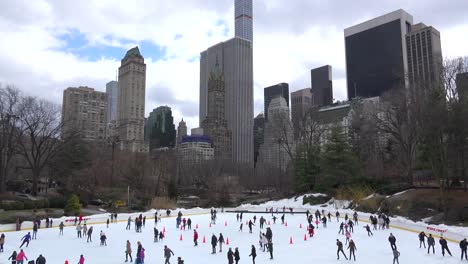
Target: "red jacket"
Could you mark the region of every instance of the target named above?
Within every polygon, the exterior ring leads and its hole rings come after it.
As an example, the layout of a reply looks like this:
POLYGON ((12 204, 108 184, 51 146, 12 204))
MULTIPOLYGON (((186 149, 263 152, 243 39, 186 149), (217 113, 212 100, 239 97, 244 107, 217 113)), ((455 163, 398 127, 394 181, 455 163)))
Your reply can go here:
POLYGON ((198 238, 198 233, 196 232, 194 232, 194 240, 197 240, 198 238))
POLYGON ((22 261, 26 259, 27 261, 28 259, 25 254, 24 251, 20 251, 17 255, 16 260, 18 261, 22 261))

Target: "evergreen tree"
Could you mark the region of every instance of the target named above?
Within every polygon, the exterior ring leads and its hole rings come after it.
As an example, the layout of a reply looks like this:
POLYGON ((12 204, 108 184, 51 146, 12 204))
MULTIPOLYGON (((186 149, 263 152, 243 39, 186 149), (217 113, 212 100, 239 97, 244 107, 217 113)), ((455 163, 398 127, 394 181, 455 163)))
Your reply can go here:
POLYGON ((67 203, 64 209, 65 213, 66 214, 70 214, 79 215, 81 207, 78 196, 74 194, 72 194, 67 201, 67 203))
POLYGON ((309 191, 313 189, 315 185, 317 176, 320 172, 320 158, 319 154, 320 150, 317 146, 302 146, 298 148, 294 162, 295 162, 295 177, 294 182, 295 186, 295 190, 299 192, 304 192, 309 191))

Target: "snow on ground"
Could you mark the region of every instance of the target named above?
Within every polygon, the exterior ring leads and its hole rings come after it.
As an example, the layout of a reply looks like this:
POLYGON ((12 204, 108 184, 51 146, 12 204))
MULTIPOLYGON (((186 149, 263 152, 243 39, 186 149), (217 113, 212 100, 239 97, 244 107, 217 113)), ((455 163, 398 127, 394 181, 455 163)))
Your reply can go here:
MULTIPOLYGON (((27 256, 35 259, 39 254, 43 254, 47 259, 47 263, 56 264, 62 264, 66 259, 73 263, 77 263, 80 254, 84 255, 87 264, 110 264, 125 263, 125 245, 127 239, 132 243, 133 256, 136 252, 136 242, 141 241, 146 253, 145 263, 163 263, 163 246, 167 245, 176 253, 170 262, 175 264, 178 256, 182 257, 187 264, 227 263, 226 254, 228 247, 238 247, 241 255, 240 263, 252 263, 249 257, 251 245, 256 245, 258 256, 255 263, 289 263, 293 264, 318 263, 324 264, 331 263, 350 263, 343 259, 336 261, 336 239, 339 238, 344 244, 345 240, 343 235, 337 235, 339 224, 333 216, 328 228, 318 227, 315 237, 304 241, 306 218, 304 214, 285 214, 287 226, 281 224, 280 220, 273 224, 271 214, 256 214, 257 222, 251 235, 245 221, 252 218, 254 214, 244 213, 243 225, 243 232, 239 232, 240 223, 236 221, 235 213, 218 213, 217 224, 209 227, 210 214, 187 216, 193 220, 192 227, 198 225, 199 239, 199 247, 193 247, 193 230, 181 231, 175 227, 175 217, 165 218, 156 226, 160 229, 166 228, 166 237, 163 242, 153 243, 153 236, 154 219, 147 220, 143 233, 136 233, 132 225, 132 230, 125 230, 126 222, 111 224, 107 229, 105 224, 94 225, 93 242, 87 244, 85 238, 77 239, 75 227, 65 227, 63 236, 59 236, 58 227, 47 229, 41 228, 38 233, 38 239, 31 242, 28 248, 24 248, 27 256), (269 254, 258 249, 259 225, 258 220, 261 216, 265 216, 273 232, 274 254, 274 260, 269 260, 269 254), (219 235, 220 231, 231 244, 223 247, 223 253, 211 254, 210 240, 213 233, 219 235), (102 229, 108 237, 107 246, 99 246, 99 233, 102 229), (201 243, 205 235, 207 244, 201 243), (292 236, 293 244, 289 243, 292 236)), ((435 255, 428 255, 426 249, 419 249, 417 234, 397 229, 373 231, 374 237, 368 237, 362 225, 355 226, 355 232, 352 237, 357 246, 357 259, 356 263, 373 264, 377 262, 386 263, 391 263, 393 256, 387 239, 390 231, 397 237, 397 245, 401 253, 400 263, 423 263, 427 264, 452 263, 460 263, 458 244, 448 243, 454 257, 442 257, 439 246, 437 242, 435 255)), ((20 240, 28 231, 6 232, 5 252, 0 254, 0 264, 9 263, 7 259, 13 250, 19 250, 20 240)), ((56 227, 59 222, 53 222, 56 227)), ((276 215, 280 218, 281 214, 276 215)))

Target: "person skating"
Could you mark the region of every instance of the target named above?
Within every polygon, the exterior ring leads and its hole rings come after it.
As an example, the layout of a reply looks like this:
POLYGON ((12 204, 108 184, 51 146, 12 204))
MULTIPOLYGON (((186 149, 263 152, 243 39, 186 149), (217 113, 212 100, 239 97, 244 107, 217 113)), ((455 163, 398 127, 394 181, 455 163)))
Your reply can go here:
POLYGON ((425 233, 424 232, 420 232, 418 235, 419 240, 420 244, 420 249, 423 244, 425 249, 426 248, 425 239, 425 237, 427 237, 425 233))
POLYGON ((240 254, 237 247, 235 248, 234 257, 235 263, 238 264, 238 263, 240 259, 240 254))
POLYGON ((33 230, 32 239, 37 239, 38 224, 35 222, 33 226, 33 230))
POLYGON ((442 236, 439 241, 440 244, 442 249, 442 255, 445 256, 445 252, 446 250, 451 257, 452 255, 448 247, 447 242, 442 236))
POLYGON ((325 229, 327 226, 327 219, 325 215, 324 215, 321 220, 322 220, 322 224, 325 229))
POLYGON ((142 259, 141 261, 141 253, 143 249, 143 248, 140 241, 138 241, 137 244, 136 262, 136 264, 137 264, 141 263, 142 259))
POLYGON ((232 250, 232 248, 229 248, 228 252, 227 253, 228 264, 233 264, 234 262, 234 254, 232 250))
POLYGON ((308 230, 309 236, 309 237, 313 237, 314 235, 314 228, 315 228, 313 224, 309 224, 308 230))
POLYGON ((398 264, 399 264, 399 259, 400 253, 396 248, 394 249, 393 250, 393 256, 394 256, 393 260, 393 264, 395 264, 395 262, 398 264))
POLYGON ((467 253, 468 242, 466 238, 462 240, 461 240, 459 244, 461 251, 461 260, 463 260, 463 256, 465 256, 465 259, 468 260, 467 253))
POLYGON ((132 217, 128 217, 127 222, 126 230, 130 230, 131 226, 132 219, 130 218, 132 217))
POLYGON ((433 250, 433 254, 435 254, 435 240, 432 236, 432 234, 429 234, 429 235, 428 239, 427 237, 428 249, 427 253, 428 253, 429 255, 430 251, 431 246, 433 250))
POLYGON ((254 245, 252 245, 251 248, 251 252, 249 256, 250 257, 252 257, 253 264, 255 264, 255 259, 257 255, 256 253, 256 249, 254 245))
POLYGON ((355 252, 356 250, 357 252, 357 248, 353 240, 351 239, 349 243, 348 248, 350 252, 349 255, 349 259, 350 261, 352 256, 354 257, 354 261, 356 261, 355 252))
POLYGON ((269 226, 266 230, 266 234, 265 234, 268 241, 271 241, 273 236, 272 231, 270 227, 269 226))
POLYGON ((194 229, 193 242, 194 240, 194 246, 198 246, 198 237, 199 237, 198 233, 196 229, 194 229))
POLYGON ((225 243, 224 237, 223 237, 222 233, 220 233, 218 238, 219 248, 219 252, 222 252, 222 244, 225 243))
POLYGON ((347 245, 350 241, 351 237, 351 233, 348 231, 347 230, 345 234, 346 240, 345 245, 347 245))
POLYGON ((86 238, 86 236, 88 229, 86 223, 83 225, 82 232, 82 237, 80 234, 80 237, 86 238))
POLYGON ((339 253, 341 252, 346 259, 347 261, 348 259, 343 250, 343 246, 342 242, 338 239, 336 240, 337 242, 336 241, 337 249, 337 260, 339 260, 339 253))
POLYGON ((337 220, 338 223, 339 221, 340 213, 337 211, 335 215, 337 220))
POLYGON ((268 242, 268 249, 270 253, 270 259, 273 259, 273 244, 271 240, 268 242))
POLYGON ((107 238, 104 232, 101 230, 100 235, 100 241, 101 241, 100 245, 102 246, 104 246, 102 245, 107 246, 106 239, 107 241, 107 238))
POLYGON ((140 259, 140 263, 144 264, 142 263, 144 263, 145 255, 145 250, 146 249, 142 248, 139 255, 140 259))
POLYGON ((177 264, 184 264, 184 262, 181 257, 178 257, 177 262, 177 264))
POLYGON ((243 228, 243 223, 241 222, 239 229, 240 232, 242 232, 243 228))
POLYGON ((160 230, 159 237, 159 241, 162 241, 164 238, 164 233, 161 231, 160 230))
POLYGON ((357 226, 358 224, 358 216, 357 212, 354 212, 353 217, 353 221, 354 221, 357 226))
POLYGON ((46 264, 46 260, 45 257, 41 256, 43 255, 41 253, 38 258, 36 260, 36 264, 46 264))
POLYGON ((59 234, 59 235, 63 235, 64 224, 62 221, 59 225, 59 231, 60 229, 59 234))
POLYGON ((351 220, 349 220, 348 224, 350 232, 353 233, 354 233, 354 222, 351 220))
POLYGON ((342 221, 339 227, 339 231, 338 234, 343 234, 344 236, 344 224, 342 221))
POLYGON ((171 254, 174 255, 173 251, 165 245, 164 248, 164 254, 165 260, 165 264, 170 264, 169 259, 170 261, 171 254))
POLYGON ((281 217, 282 224, 284 224, 285 216, 285 215, 284 213, 281 217))
POLYGON ((252 226, 256 225, 254 224, 250 219, 248 223, 249 229, 249 233, 252 233, 252 226))
POLYGON ((211 240, 212 250, 212 254, 215 254, 216 253, 216 249, 217 241, 218 241, 217 237, 213 234, 211 240))
POLYGON ((85 263, 85 259, 83 255, 81 253, 78 264, 84 264, 85 263))
POLYGON ((76 228, 77 232, 77 237, 80 238, 82 237, 82 228, 81 224, 78 224, 76 228))
POLYGON ((144 216, 142 222, 144 228, 145 226, 146 220, 146 216, 144 216))
POLYGON ((26 242, 26 246, 27 248, 31 239, 31 236, 29 231, 25 236, 22 237, 20 241, 23 241, 21 245, 20 244, 20 249, 26 242))
POLYGON ((192 221, 189 217, 187 221, 187 226, 188 230, 191 230, 191 225, 192 221))
POLYGON ((87 236, 87 242, 92 242, 92 236, 93 228, 92 226, 88 229, 87 236))
POLYGON ((391 232, 390 235, 388 239, 389 242, 391 246, 392 250, 396 250, 397 249, 396 244, 396 239, 391 232))
POLYGON ((157 228, 155 227, 153 228, 154 232, 154 242, 158 242, 158 238, 159 232, 157 228))
POLYGON ((327 215, 328 217, 328 222, 331 222, 331 214, 329 211, 327 215))
POLYGON ((16 251, 13 251, 12 255, 7 259, 10 260, 10 258, 12 262, 10 263, 12 264, 16 264, 17 251, 16 253, 16 251))
POLYGON ((274 224, 276 224, 276 220, 277 218, 278 217, 274 216, 272 218, 274 224))
POLYGON ((4 251, 5 235, 3 234, 1 234, 0 239, 0 252, 4 252, 4 251))
POLYGON ((23 264, 24 262, 24 260, 28 260, 28 259, 23 250, 21 249, 19 253, 17 254, 16 259, 16 263, 19 264, 23 264))
POLYGON ((372 235, 373 237, 373 233, 372 233, 369 225, 366 225, 365 228, 369 237, 370 236, 372 235))
POLYGON ((125 250, 126 256, 125 256, 126 258, 125 262, 128 262, 128 258, 130 258, 130 262, 133 262, 132 258, 132 254, 130 253, 132 253, 131 244, 129 240, 127 240, 126 245, 126 252, 125 250))

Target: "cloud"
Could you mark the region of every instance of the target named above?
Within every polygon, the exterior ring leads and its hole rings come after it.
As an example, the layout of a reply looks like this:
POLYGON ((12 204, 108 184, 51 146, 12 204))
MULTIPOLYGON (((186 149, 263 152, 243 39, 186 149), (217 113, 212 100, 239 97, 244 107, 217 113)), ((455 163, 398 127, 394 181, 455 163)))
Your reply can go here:
MULTIPOLYGON (((146 114, 159 105, 170 105, 177 121, 184 117, 190 128, 198 126, 199 72, 199 55, 201 51, 234 35, 233 0, 156 0, 152 1, 102 0, 68 1, 56 0, 19 0, 0 2, 0 33, 2 37, 0 44, 0 82, 14 84, 29 94, 61 102, 63 89, 72 86, 86 85, 103 91, 107 82, 114 79, 122 57, 129 48, 139 44, 147 65, 147 77, 146 114)), ((275 0, 254 0, 254 90, 255 114, 263 110, 263 88, 281 82, 289 82, 290 92, 310 86, 310 69, 328 64, 333 67, 334 99, 341 100, 346 99, 343 29, 377 16, 402 8, 414 16, 414 23, 423 22, 441 31, 443 54, 448 57, 468 55, 468 42, 466 12, 468 5, 467 0, 453 0, 448 3, 436 0, 394 1, 377 1, 367 0, 345 1, 294 0, 294 5, 291 1, 275 0)))

